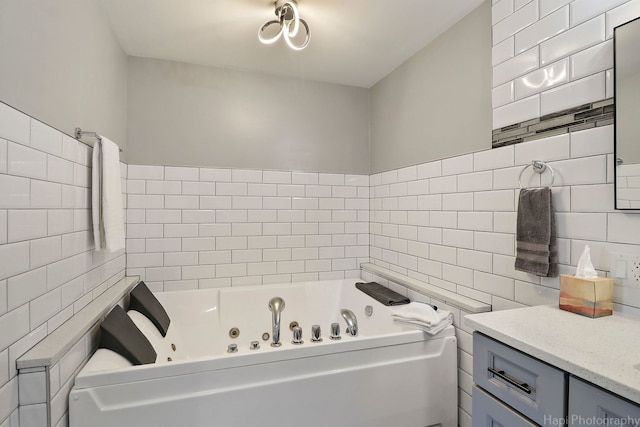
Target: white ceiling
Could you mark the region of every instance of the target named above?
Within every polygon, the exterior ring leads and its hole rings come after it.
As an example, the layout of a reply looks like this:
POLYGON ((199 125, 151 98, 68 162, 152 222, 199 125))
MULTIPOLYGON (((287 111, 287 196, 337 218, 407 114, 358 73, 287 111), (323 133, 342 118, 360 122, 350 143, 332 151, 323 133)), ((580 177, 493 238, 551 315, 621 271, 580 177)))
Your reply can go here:
POLYGON ((264 22, 275 18, 273 0, 101 0, 122 47, 128 55, 177 61, 210 66, 259 72, 362 87, 370 87, 482 3, 485 0, 299 0, 298 5, 301 17, 307 21, 311 30, 311 42, 304 51, 292 51, 280 40, 272 45, 262 45, 257 38, 258 29, 264 22))

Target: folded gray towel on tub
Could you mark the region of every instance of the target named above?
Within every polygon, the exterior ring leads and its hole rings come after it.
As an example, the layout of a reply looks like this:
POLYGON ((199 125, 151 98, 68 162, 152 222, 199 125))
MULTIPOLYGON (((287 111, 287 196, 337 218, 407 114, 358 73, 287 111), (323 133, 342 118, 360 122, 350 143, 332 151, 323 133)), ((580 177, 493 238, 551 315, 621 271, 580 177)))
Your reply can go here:
POLYGON ((551 188, 546 188, 526 189, 520 189, 517 217, 517 226, 516 235, 517 251, 514 269, 543 277, 558 277, 558 256, 555 217, 551 188))
POLYGON ((356 288, 373 298, 384 305, 389 306, 401 305, 410 303, 410 299, 376 282, 370 282, 366 283, 362 282, 355 283, 356 288))

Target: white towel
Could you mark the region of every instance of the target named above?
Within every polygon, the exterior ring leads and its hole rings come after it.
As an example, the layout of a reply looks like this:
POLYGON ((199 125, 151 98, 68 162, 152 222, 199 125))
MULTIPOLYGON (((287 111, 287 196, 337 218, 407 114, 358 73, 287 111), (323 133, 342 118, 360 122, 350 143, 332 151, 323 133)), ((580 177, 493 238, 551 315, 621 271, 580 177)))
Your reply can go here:
POLYGON ((416 327, 432 335, 436 334, 449 325, 453 324, 453 314, 446 310, 434 310, 431 305, 417 302, 411 302, 410 304, 401 306, 393 310, 392 317, 395 321, 416 327))
POLYGON ((107 138, 101 137, 101 142, 97 141, 93 148, 92 167, 92 214, 94 239, 96 251, 105 249, 109 252, 115 252, 125 248, 125 239, 123 213, 119 151, 118 146, 107 138))

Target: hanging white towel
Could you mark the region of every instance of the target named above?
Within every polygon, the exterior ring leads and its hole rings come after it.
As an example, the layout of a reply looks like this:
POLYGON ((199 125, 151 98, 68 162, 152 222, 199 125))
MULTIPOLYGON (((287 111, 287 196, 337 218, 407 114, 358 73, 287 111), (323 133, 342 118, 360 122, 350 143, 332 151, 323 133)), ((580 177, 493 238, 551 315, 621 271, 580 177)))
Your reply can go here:
POLYGON ((92 215, 94 240, 96 250, 106 250, 111 253, 125 248, 125 240, 122 199, 120 163, 118 146, 107 138, 101 137, 101 142, 99 141, 94 145, 92 161, 92 215))
POLYGON ((411 302, 410 304, 401 306, 393 309, 392 317, 394 321, 413 326, 430 334, 434 335, 453 323, 453 315, 449 311, 443 310, 434 310, 431 305, 417 302, 411 302))

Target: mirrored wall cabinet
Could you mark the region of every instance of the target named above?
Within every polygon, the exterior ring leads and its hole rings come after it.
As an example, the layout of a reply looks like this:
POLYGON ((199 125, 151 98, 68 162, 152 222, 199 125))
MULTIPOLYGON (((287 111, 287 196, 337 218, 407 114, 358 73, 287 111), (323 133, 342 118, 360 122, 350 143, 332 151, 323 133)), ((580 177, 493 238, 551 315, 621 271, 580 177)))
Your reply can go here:
POLYGON ((614 148, 615 164, 615 208, 623 210, 629 209, 640 210, 640 53, 640 17, 615 28, 614 35, 615 79, 615 144, 614 148))

